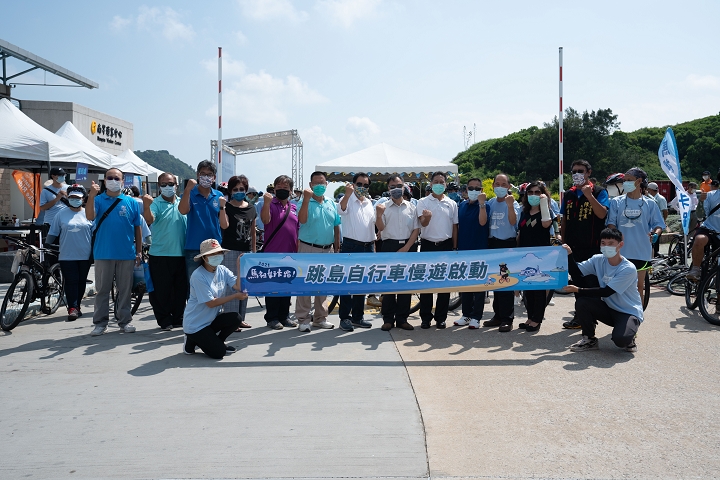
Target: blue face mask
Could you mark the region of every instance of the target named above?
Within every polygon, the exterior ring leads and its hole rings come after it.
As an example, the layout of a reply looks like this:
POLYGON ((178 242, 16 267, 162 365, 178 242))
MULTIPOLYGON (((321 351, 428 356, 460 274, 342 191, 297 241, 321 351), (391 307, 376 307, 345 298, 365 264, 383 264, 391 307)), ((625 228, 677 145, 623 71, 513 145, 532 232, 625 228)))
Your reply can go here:
POLYGON ((532 206, 536 206, 540 204, 540 196, 538 195, 528 195, 527 197, 528 203, 532 206))
POLYGON ((82 204, 82 198, 75 197, 71 197, 69 198, 68 199, 68 204, 72 207, 76 208, 81 206, 82 204))
POLYGON ((494 187, 493 189, 496 196, 500 198, 504 198, 507 194, 508 189, 504 187, 494 187))
POLYGON ((246 195, 246 192, 236 192, 232 194, 232 199, 236 201, 241 202, 245 199, 246 195))
POLYGON ((443 184, 433 184, 432 186, 432 190, 434 194, 439 195, 443 194, 446 190, 446 186, 443 184))
POLYGON ((635 182, 633 181, 624 181, 623 184, 623 189, 625 193, 629 193, 634 191, 636 188, 635 182))
POLYGON ((65 175, 62 175, 57 177, 57 182, 62 184, 63 183, 65 182, 65 175))
POLYGON ((220 254, 218 255, 214 255, 207 258, 207 263, 210 265, 214 267, 221 265, 224 259, 224 255, 220 254))
POLYGON ((616 256, 617 254, 617 247, 613 246, 601 246, 600 249, 601 253, 607 258, 612 258, 616 256))

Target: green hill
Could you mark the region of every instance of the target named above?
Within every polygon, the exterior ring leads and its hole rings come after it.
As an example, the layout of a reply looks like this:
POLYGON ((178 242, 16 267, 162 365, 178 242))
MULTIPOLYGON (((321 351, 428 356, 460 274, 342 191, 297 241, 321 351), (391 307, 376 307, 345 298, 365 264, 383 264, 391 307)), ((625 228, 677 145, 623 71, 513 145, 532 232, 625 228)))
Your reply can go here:
POLYGON ((139 157, 152 166, 166 172, 170 172, 178 176, 182 180, 191 178, 195 178, 196 173, 191 167, 165 150, 156 151, 152 150, 148 150, 144 151, 135 151, 134 153, 139 157))
MULTIPOLYGON (((647 172, 651 180, 666 180, 666 176, 660 167, 657 152, 665 131, 666 127, 649 127, 630 132, 622 132, 617 116, 609 109, 580 113, 569 107, 564 114, 564 142, 565 186, 571 185, 569 173, 572 160, 585 159, 593 165, 593 176, 602 182, 609 174, 626 171, 633 166, 638 166, 647 172)), ((457 154, 453 161, 458 167, 464 181, 474 175, 485 179, 501 171, 508 173, 516 184, 529 180, 540 179, 549 180, 552 189, 557 191, 558 162, 558 117, 540 127, 530 127, 500 138, 485 140, 472 145, 468 150, 457 154)), ((679 124, 672 126, 678 143, 683 179, 698 180, 704 170, 710 170, 714 176, 720 166, 720 114, 679 124)))

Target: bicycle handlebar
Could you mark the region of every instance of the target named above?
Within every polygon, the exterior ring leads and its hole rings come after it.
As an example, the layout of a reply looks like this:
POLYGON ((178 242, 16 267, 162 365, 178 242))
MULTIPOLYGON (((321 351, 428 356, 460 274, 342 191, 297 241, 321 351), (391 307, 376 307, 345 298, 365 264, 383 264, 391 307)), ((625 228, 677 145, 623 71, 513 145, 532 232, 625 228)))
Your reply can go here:
POLYGON ((43 248, 39 248, 20 239, 11 236, 5 235, 0 235, 0 238, 5 239, 3 240, 9 241, 18 245, 24 248, 29 248, 37 252, 57 253, 59 249, 56 247, 49 245, 44 246, 43 248))

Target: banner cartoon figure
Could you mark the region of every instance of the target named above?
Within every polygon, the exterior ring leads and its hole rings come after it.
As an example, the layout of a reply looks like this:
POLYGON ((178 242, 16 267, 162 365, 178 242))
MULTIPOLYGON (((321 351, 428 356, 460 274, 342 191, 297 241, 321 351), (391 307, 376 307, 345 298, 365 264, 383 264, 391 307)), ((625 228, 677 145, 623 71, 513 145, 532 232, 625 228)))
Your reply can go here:
POLYGON ((250 295, 277 296, 346 295, 380 293, 417 293, 500 290, 537 290, 556 289, 567 285, 567 253, 562 247, 539 247, 449 252, 321 254, 245 254, 241 259, 241 288, 250 295))

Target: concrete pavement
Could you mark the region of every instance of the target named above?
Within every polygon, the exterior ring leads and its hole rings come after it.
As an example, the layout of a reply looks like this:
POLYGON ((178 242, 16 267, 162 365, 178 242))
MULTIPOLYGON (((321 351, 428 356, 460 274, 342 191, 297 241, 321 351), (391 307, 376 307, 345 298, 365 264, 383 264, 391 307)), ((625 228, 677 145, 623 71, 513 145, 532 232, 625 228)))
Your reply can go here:
MULTIPOLYGON (((682 299, 655 290, 638 338, 639 352, 633 355, 615 348, 609 338, 609 327, 599 326, 601 351, 572 353, 566 349, 580 334, 559 327, 572 307, 571 297, 557 297, 539 333, 459 328, 382 332, 377 317, 372 329, 345 333, 337 329, 302 334, 296 330, 271 331, 263 327, 262 311, 251 298, 249 320, 254 327, 228 339, 239 351, 221 361, 181 354, 181 332, 159 332, 146 300, 135 318, 136 334, 120 334, 115 327, 101 337, 90 337, 92 300, 85 300, 85 316, 72 324, 64 322, 64 312, 23 322, 10 335, 0 336, 0 371, 2 375, 0 433, 5 461, 0 466, 0 478, 534 478, 710 478, 720 476, 720 431, 714 405, 720 392, 718 329, 682 307, 682 299)), ((518 307, 516 326, 524 317, 518 307)))

